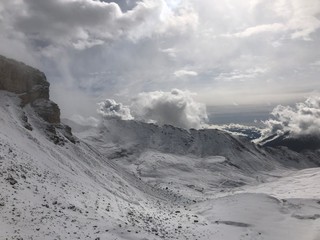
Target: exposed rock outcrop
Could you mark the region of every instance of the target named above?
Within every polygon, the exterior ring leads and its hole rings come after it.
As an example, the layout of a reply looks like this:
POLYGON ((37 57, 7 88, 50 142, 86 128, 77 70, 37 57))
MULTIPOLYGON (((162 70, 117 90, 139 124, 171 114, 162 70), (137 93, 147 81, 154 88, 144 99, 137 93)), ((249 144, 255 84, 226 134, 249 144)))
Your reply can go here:
POLYGON ((43 99, 37 99, 31 103, 32 106, 39 115, 46 121, 50 123, 60 123, 60 111, 59 106, 55 103, 49 100, 43 99))
MULTIPOLYGON (((60 123, 60 110, 58 105, 49 99, 49 84, 44 73, 21 62, 16 61, 12 59, 9 59, 0 55, 0 90, 3 90, 17 94, 21 100, 20 104, 22 108, 29 104, 33 108, 35 113, 37 114, 44 120, 42 129, 45 129, 47 136, 56 144, 63 145, 68 140, 73 143, 78 142, 73 136, 70 127, 60 123)), ((28 118, 24 111, 21 120, 25 128, 31 131, 33 130, 33 126, 28 122, 28 118)))
POLYGON ((21 106, 23 107, 29 103, 35 110, 37 114, 49 123, 60 123, 60 110, 57 104, 49 100, 49 84, 44 73, 36 69, 26 65, 24 63, 20 62, 0 56, 0 90, 3 90, 15 93, 20 97, 21 101, 21 106))

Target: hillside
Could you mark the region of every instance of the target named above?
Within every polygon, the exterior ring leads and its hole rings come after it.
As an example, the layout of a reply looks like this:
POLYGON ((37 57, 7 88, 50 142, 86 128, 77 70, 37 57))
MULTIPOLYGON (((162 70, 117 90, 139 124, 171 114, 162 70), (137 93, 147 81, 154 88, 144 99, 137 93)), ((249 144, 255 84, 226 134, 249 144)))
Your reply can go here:
POLYGON ((155 125, 132 121, 104 121, 98 128, 80 127, 73 137, 69 128, 60 122, 52 123, 39 114, 31 102, 21 106, 21 99, 16 93, 0 90, 0 97, 0 201, 0 239, 161 239, 223 239, 227 240, 250 239, 279 239, 314 240, 319 239, 320 221, 320 192, 318 186, 320 178, 319 155, 315 150, 302 154, 283 148, 260 148, 248 141, 217 130, 194 130, 188 131, 170 126, 159 127, 155 125))

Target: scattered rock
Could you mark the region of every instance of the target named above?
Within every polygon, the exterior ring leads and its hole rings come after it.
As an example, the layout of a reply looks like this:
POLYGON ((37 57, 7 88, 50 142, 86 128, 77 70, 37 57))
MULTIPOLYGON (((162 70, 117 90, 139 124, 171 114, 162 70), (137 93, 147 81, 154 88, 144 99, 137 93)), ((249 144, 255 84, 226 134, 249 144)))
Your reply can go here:
POLYGON ((320 218, 320 214, 308 215, 297 215, 293 214, 292 217, 300 220, 316 220, 320 218))
POLYGON ((6 179, 11 185, 14 185, 18 183, 17 180, 14 179, 10 173, 6 179))
POLYGON ((75 205, 70 205, 69 207, 68 205, 68 209, 75 211, 76 209, 75 205))
POLYGON ((240 222, 228 221, 215 221, 216 224, 223 224, 232 226, 241 227, 248 227, 252 226, 252 225, 245 223, 240 222))

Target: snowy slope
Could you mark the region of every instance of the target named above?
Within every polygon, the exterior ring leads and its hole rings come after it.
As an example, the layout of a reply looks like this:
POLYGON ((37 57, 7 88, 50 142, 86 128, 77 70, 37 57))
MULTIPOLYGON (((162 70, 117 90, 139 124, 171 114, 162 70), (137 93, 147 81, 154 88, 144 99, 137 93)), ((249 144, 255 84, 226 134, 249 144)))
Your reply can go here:
POLYGON ((0 136, 1 156, 1 224, 0 239, 10 238, 15 239, 21 237, 29 239, 93 239, 97 237, 104 239, 115 239, 120 237, 130 239, 140 239, 144 236, 148 239, 160 234, 161 226, 158 227, 158 223, 173 210, 162 202, 158 202, 162 199, 161 191, 154 190, 131 175, 118 169, 103 158, 91 147, 82 142, 76 145, 68 142, 63 146, 56 145, 47 138, 40 126, 44 123, 33 115, 32 109, 28 108, 26 114, 35 130, 31 131, 24 128, 20 119, 22 111, 10 97, 1 94, 1 132, 0 136), (153 216, 155 211, 160 216, 153 216), (153 228, 158 231, 152 232, 153 228))
POLYGON ((160 127, 154 124, 149 124, 132 120, 127 121, 116 119, 110 119, 103 122, 99 128, 93 128, 78 134, 79 137, 100 148, 102 152, 106 149, 106 154, 110 154, 111 149, 116 147, 117 151, 110 157, 115 158, 119 156, 134 154, 142 152, 146 150, 154 150, 165 153, 170 153, 178 155, 191 155, 197 157, 220 156, 224 156, 226 159, 225 163, 236 168, 240 168, 242 171, 255 172, 258 170, 271 170, 278 164, 288 167, 301 168, 320 166, 319 152, 310 154, 306 157, 293 151, 287 149, 283 150, 279 149, 277 150, 260 148, 243 137, 237 136, 233 136, 223 131, 213 129, 187 130, 167 125, 160 127))
MULTIPOLYGON (((39 119, 29 106, 22 109, 18 106, 18 100, 14 95, 1 91, 0 99, 0 239, 179 239, 280 239, 295 239, 318 240, 320 223, 320 194, 316 187, 320 177, 319 168, 303 169, 317 166, 317 154, 309 155, 310 159, 286 149, 268 150, 258 148, 250 143, 234 137, 220 131, 206 130, 189 132, 169 126, 162 128, 155 126, 131 121, 118 123, 98 129, 89 129, 77 135, 85 140, 80 139, 74 144, 65 138, 62 144, 55 144, 48 134, 48 124, 39 119), (26 129, 26 117, 33 130, 26 129)), ((60 138, 64 137, 58 127, 57 132, 60 138)))
POLYGON ((196 208, 205 216, 206 223, 210 227, 198 228, 202 233, 202 237, 214 236, 219 239, 317 239, 319 228, 318 216, 319 210, 319 205, 316 200, 320 195, 317 189, 318 178, 303 174, 306 171, 313 171, 315 176, 319 176, 320 172, 318 168, 304 170, 300 169, 319 166, 319 152, 308 152, 303 155, 285 148, 275 149, 262 149, 257 147, 244 139, 233 137, 223 132, 214 130, 187 131, 169 126, 160 127, 153 125, 130 121, 113 120, 104 123, 99 129, 84 132, 79 135, 98 149, 112 161, 154 187, 166 190, 166 198, 177 204, 189 205, 191 212, 196 208), (210 212, 207 207, 216 205, 226 213, 212 222, 207 220, 218 214, 215 212, 210 212), (290 204, 285 208, 282 203, 298 201, 302 209, 300 213, 294 209, 297 204, 290 204), (229 201, 236 203, 236 207, 243 210, 236 212, 229 208, 229 201), (254 216, 247 219, 251 224, 242 224, 238 219, 247 218, 248 214, 254 216), (237 220, 242 227, 233 232, 230 228, 238 227, 237 220), (216 221, 223 223, 220 231, 216 221), (265 224, 256 226, 257 219, 265 224), (264 193, 264 195, 248 194, 246 193, 264 193), (300 198, 300 200, 291 200, 291 198, 300 198), (289 208, 286 214, 281 213, 289 208), (280 199, 269 197, 274 195, 280 199), (279 191, 284 194, 278 196, 279 191), (306 224, 303 220, 310 220, 306 224), (216 229, 211 232, 207 229, 216 229))

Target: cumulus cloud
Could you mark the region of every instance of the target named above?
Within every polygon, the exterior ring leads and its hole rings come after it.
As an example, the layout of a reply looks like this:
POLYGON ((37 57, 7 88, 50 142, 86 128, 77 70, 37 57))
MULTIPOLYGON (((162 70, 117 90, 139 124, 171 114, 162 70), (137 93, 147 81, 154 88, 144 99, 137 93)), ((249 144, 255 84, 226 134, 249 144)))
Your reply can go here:
POLYGON ((194 128, 200 128, 204 126, 208 119, 205 105, 201 103, 196 102, 193 98, 194 94, 188 91, 183 91, 178 89, 174 89, 170 92, 157 91, 151 92, 145 92, 141 93, 135 98, 133 100, 131 107, 133 114, 136 119, 148 122, 154 122, 161 125, 164 124, 168 124, 187 129, 194 128))
POLYGON ((301 103, 297 103, 294 107, 280 105, 275 108, 274 109, 271 114, 273 115, 274 119, 267 120, 265 123, 267 127, 263 132, 263 136, 267 136, 275 134, 280 135, 286 134, 288 133, 292 136, 304 136, 308 135, 315 136, 320 136, 320 97, 309 97, 306 101, 301 103))
MULTIPOLYGON (((117 3, 111 2, 88 0, 23 0, 21 1, 12 1, 12 3, 0 4, 0 12, 3 18, 7 18, 6 23, 11 29, 11 31, 16 31, 25 36, 27 40, 38 47, 46 49, 47 47, 58 46, 66 46, 73 47, 77 49, 84 49, 123 37, 135 40, 140 38, 149 37, 155 34, 162 34, 168 31, 185 31, 195 27, 197 23, 197 15, 189 8, 180 9, 180 11, 175 11, 168 7, 167 1, 161 0, 148 0, 136 2, 133 8, 124 12, 117 3)), ((125 6, 122 2, 121 6, 125 6)))
POLYGON ((132 120, 133 118, 130 112, 130 111, 129 107, 122 105, 122 103, 117 103, 115 100, 111 99, 106 99, 105 101, 98 103, 99 108, 97 110, 99 115, 100 115, 105 119, 115 119, 128 120, 132 120))

